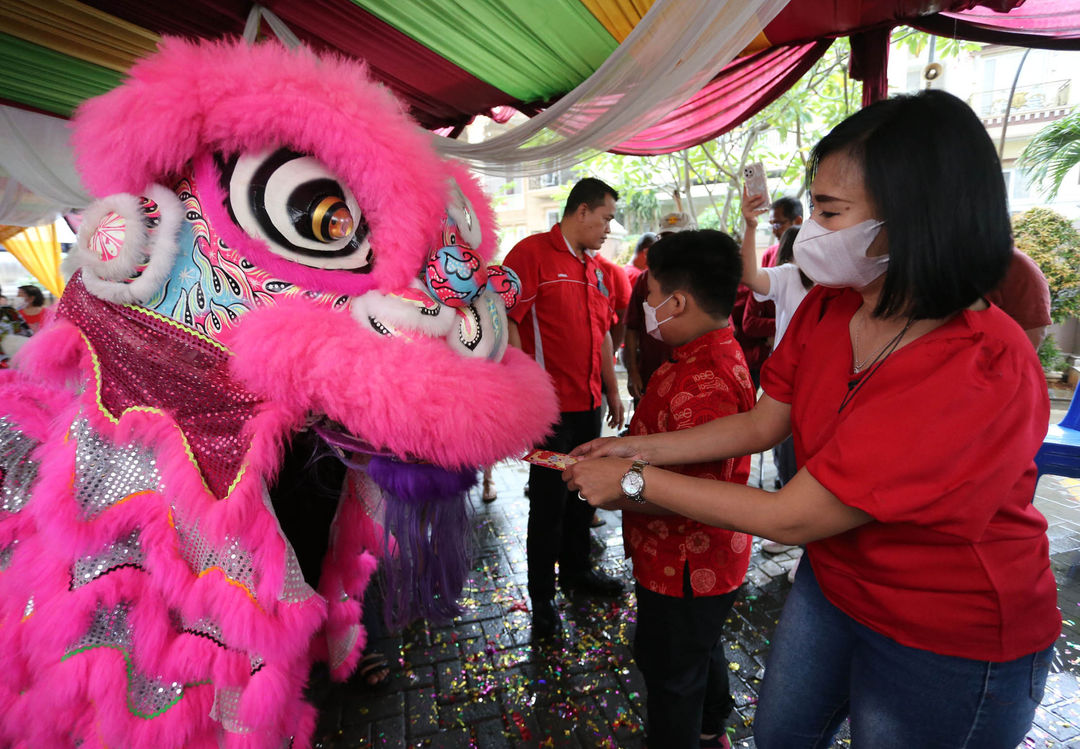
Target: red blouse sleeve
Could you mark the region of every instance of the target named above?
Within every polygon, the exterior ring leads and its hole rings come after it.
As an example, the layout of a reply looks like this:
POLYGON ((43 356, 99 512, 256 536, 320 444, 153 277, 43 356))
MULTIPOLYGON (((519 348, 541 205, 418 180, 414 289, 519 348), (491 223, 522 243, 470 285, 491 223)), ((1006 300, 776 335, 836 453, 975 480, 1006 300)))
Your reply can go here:
POLYGON ((814 286, 797 309, 781 342, 765 362, 761 370, 761 386, 765 393, 775 400, 788 404, 792 403, 792 394, 794 387, 795 373, 809 334, 821 319, 829 300, 837 295, 836 291, 820 286, 814 286))

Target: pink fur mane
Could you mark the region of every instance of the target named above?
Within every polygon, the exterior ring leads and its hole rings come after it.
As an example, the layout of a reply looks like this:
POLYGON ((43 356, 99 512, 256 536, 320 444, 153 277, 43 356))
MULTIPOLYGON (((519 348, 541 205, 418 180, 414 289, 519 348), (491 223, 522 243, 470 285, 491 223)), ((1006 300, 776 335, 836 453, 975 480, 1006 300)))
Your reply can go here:
POLYGON ((352 189, 370 226, 375 262, 373 273, 362 275, 306 269, 295 264, 276 263, 261 240, 244 239, 234 248, 264 266, 268 257, 284 279, 304 283, 314 289, 357 295, 374 288, 402 288, 416 274, 438 229, 446 202, 445 167, 432 150, 429 137, 406 116, 396 99, 367 75, 366 65, 335 56, 318 56, 305 48, 290 50, 273 41, 250 46, 242 41, 195 42, 166 37, 157 54, 134 65, 127 83, 82 105, 75 116, 72 140, 82 178, 92 194, 101 197, 122 191, 138 195, 152 182, 171 183, 199 155, 217 153, 228 156, 282 146, 315 156, 352 189))

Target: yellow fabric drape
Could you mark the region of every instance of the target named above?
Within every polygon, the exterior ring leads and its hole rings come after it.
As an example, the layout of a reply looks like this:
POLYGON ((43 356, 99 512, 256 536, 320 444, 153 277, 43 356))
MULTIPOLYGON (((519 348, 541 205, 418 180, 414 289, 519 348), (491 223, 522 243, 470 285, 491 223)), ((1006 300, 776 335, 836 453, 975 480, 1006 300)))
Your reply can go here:
POLYGON ((23 40, 111 70, 126 72, 138 58, 154 52, 161 37, 155 33, 74 0, 37 0, 33 3, 16 0, 0 0, 0 30, 23 40))
POLYGON ((31 227, 8 239, 4 240, 3 245, 36 279, 56 297, 60 297, 65 285, 60 272, 61 250, 54 224, 35 227, 31 227))

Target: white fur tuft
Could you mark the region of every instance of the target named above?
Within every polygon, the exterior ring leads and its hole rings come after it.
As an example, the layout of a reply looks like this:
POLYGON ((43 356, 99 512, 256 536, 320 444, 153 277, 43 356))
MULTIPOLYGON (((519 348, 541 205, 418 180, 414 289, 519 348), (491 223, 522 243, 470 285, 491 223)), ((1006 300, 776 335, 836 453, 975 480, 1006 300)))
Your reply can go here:
POLYGON ((92 206, 96 218, 88 212, 79 233, 79 250, 82 263, 84 284, 90 293, 105 300, 122 304, 147 302, 158 292, 169 276, 178 250, 178 234, 184 215, 183 205, 172 191, 158 183, 147 187, 146 196, 157 204, 161 214, 160 222, 155 228, 147 229, 142 219, 138 198, 125 194, 110 196, 92 206), (121 263, 121 258, 105 263, 88 251, 86 244, 90 234, 104 215, 112 210, 124 217, 130 227, 137 224, 142 230, 142 242, 136 246, 132 244, 134 232, 128 231, 122 250, 124 264, 131 263, 121 275, 111 263, 121 263), (129 211, 131 204, 126 201, 133 201, 138 221, 134 222, 113 205, 129 211), (130 278, 138 272, 136 266, 144 262, 146 266, 134 279, 130 278), (133 260, 128 247, 139 256, 133 260), (103 265, 108 272, 100 272, 103 265), (84 228, 90 227, 84 236, 84 228))

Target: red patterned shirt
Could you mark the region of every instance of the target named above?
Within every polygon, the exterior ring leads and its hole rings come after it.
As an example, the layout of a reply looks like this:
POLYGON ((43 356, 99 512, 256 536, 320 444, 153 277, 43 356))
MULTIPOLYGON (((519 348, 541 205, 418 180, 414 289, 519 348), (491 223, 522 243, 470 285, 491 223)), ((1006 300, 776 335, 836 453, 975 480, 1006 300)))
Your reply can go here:
MULTIPOLYGON (((631 434, 640 435, 685 429, 753 408, 756 394, 743 353, 729 327, 715 330, 673 350, 673 358, 656 370, 630 424, 631 434)), ((624 546, 632 559, 635 579, 648 590, 674 597, 683 597, 683 569, 688 564, 692 590, 695 597, 722 595, 740 586, 747 570, 752 544, 749 535, 713 527, 678 515, 658 516, 627 511, 623 513, 624 546)), ((669 467, 674 471, 688 475, 745 484, 749 476, 750 456, 735 459, 669 467)))

